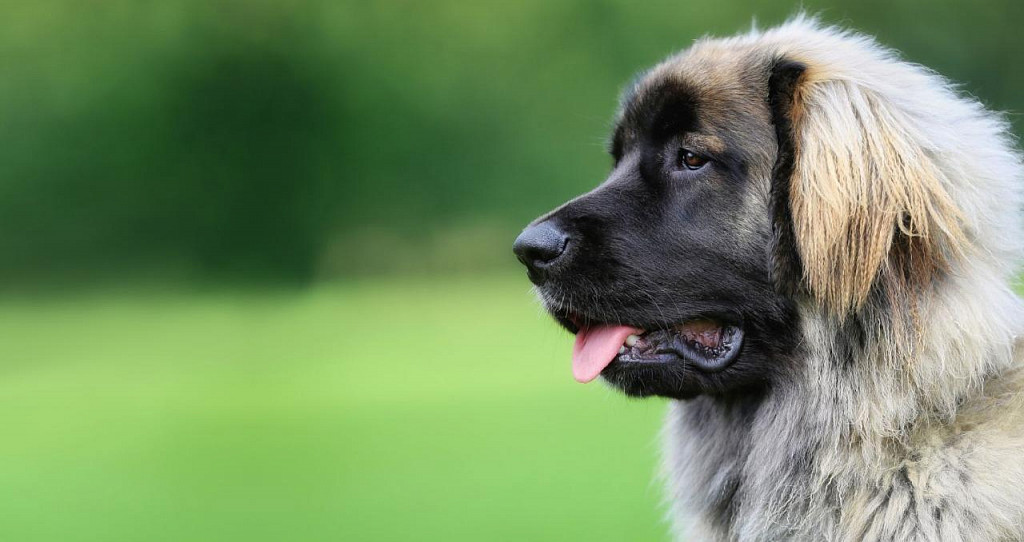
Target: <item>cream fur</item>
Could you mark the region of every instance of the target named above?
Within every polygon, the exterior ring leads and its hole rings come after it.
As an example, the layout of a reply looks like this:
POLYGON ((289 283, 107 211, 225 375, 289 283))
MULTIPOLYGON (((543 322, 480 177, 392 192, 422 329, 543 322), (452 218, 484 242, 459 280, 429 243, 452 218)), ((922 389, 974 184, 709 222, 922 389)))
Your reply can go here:
POLYGON ((656 68, 652 74, 703 72, 723 59, 781 57, 800 61, 808 67, 796 98, 797 165, 791 187, 794 226, 808 295, 801 299, 802 339, 796 372, 755 400, 729 402, 708 397, 672 404, 665 428, 665 470, 676 533, 689 540, 1024 540, 1024 306, 1011 287, 1024 244, 1021 216, 1024 171, 1006 122, 926 69, 903 61, 870 39, 800 17, 780 27, 724 40, 705 39, 656 68), (909 276, 892 271, 894 228, 916 243, 914 273, 909 276))

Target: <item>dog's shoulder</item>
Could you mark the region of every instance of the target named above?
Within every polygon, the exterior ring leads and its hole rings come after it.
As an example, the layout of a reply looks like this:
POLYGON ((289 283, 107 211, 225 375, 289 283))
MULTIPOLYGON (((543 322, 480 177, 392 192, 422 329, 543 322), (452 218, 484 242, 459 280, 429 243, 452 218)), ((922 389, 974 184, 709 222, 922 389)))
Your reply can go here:
POLYGON ((952 423, 926 423, 916 434, 905 459, 881 490, 873 493, 878 506, 863 518, 867 525, 865 532, 884 532, 899 539, 972 540, 1024 539, 1024 512, 1021 507, 1024 497, 1024 452, 1024 349, 1018 340, 1014 365, 986 380, 976 395, 967 400, 952 423))

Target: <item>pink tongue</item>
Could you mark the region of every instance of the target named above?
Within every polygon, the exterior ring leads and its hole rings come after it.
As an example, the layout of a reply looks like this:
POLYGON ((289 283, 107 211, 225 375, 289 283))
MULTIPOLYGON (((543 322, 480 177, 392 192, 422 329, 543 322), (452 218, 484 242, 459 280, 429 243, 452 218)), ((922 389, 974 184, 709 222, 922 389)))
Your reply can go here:
POLYGON ((596 378, 606 366, 612 362, 626 338, 631 334, 638 333, 638 329, 625 326, 601 325, 593 327, 583 327, 577 333, 573 349, 572 362, 573 374, 576 380, 582 383, 588 382, 596 378))

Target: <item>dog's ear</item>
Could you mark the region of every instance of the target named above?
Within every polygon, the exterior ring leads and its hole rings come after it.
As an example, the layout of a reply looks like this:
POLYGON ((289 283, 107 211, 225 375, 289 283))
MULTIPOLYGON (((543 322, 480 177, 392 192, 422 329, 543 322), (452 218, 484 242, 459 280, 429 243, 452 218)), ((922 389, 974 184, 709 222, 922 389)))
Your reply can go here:
POLYGON ((773 250, 775 281, 781 290, 792 295, 807 294, 834 315, 843 317, 859 310, 877 285, 889 296, 907 296, 918 287, 928 283, 935 272, 945 268, 965 247, 962 217, 946 189, 945 175, 912 123, 891 99, 848 78, 833 77, 807 63, 779 58, 770 66, 768 100, 778 136, 778 156, 773 171, 771 194, 775 237, 773 250))

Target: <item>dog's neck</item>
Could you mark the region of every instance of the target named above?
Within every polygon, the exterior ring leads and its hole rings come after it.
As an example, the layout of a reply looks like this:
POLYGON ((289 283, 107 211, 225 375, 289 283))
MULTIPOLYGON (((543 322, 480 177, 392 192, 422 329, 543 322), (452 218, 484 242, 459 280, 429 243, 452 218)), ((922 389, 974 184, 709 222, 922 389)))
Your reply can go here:
POLYGON ((665 433, 668 442, 665 466, 670 488, 685 488, 685 494, 672 495, 672 501, 714 532, 761 533, 750 538, 793 537, 804 526, 823 532, 839 524, 843 503, 869 486, 886 487, 907 476, 905 465, 914 460, 922 439, 934 439, 953 432, 961 411, 985 393, 986 387, 1019 364, 1020 336, 1024 335, 1024 308, 1003 276, 987 276, 977 267, 970 273, 951 275, 919 300, 913 339, 877 322, 887 322, 876 313, 840 322, 811 306, 802 307, 802 340, 784 379, 759 394, 726 398, 705 397, 673 405, 665 433))

